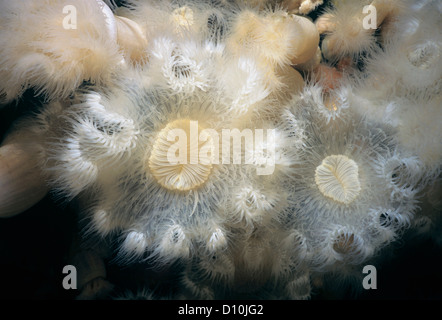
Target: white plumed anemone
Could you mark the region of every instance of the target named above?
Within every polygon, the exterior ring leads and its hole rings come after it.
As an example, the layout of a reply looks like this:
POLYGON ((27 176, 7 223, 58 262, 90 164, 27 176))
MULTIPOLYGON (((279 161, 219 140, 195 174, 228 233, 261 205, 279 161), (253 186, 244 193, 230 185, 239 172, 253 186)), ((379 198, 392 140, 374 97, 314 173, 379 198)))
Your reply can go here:
MULTIPOLYGON (((386 93, 387 97, 383 96, 383 92, 376 92, 375 88, 359 88, 355 90, 354 95, 350 100, 356 105, 358 111, 371 121, 380 122, 384 122, 396 130, 394 137, 398 145, 398 152, 404 154, 404 158, 408 159, 414 168, 420 167, 423 180, 427 177, 435 176, 440 169, 442 154, 442 150, 440 142, 442 138, 442 131, 440 125, 442 119, 441 100, 439 96, 429 92, 424 92, 412 93, 408 90, 407 97, 395 97, 389 98, 392 94, 391 89, 395 90, 390 86, 386 93)), ((416 177, 412 175, 405 179, 411 178, 410 185, 415 185, 416 177)))
POLYGON ((238 116, 243 116, 251 110, 261 101, 270 95, 274 84, 270 84, 265 72, 261 69, 255 60, 245 56, 237 58, 224 58, 223 70, 217 76, 218 85, 222 91, 221 97, 231 108, 238 116))
POLYGON ((210 61, 217 51, 212 52, 210 44, 206 44, 198 37, 188 39, 184 41, 178 41, 172 38, 164 37, 153 38, 149 50, 149 65, 147 71, 150 75, 159 85, 163 85, 177 92, 191 92, 197 88, 205 90, 209 87, 209 79, 213 72, 213 65, 205 62, 210 61))
POLYGON ((228 231, 224 230, 223 226, 217 225, 212 226, 214 227, 209 228, 209 235, 204 238, 205 242, 206 252, 210 253, 211 254, 224 251, 228 246, 228 231))
MULTIPOLYGON (((131 156, 131 152, 135 147, 138 132, 133 120, 125 115, 107 110, 102 104, 101 97, 97 94, 90 94, 78 98, 84 100, 61 113, 56 116, 64 124, 63 133, 59 129, 51 128, 52 132, 48 141, 49 152, 49 161, 48 170, 49 178, 61 193, 71 198, 76 196, 83 190, 91 185, 98 179, 106 180, 107 170, 118 170, 118 162, 123 162, 131 156)), ((50 106, 43 113, 45 114, 52 112, 50 106)))
POLYGON ((282 298, 305 299, 310 296, 309 274, 307 270, 304 237, 298 232, 289 232, 268 225, 262 228, 258 226, 252 234, 245 234, 241 229, 234 231, 235 241, 229 243, 227 247, 222 250, 207 255, 202 251, 194 256, 193 260, 189 263, 183 274, 184 298, 207 298, 207 294, 211 297, 221 297, 228 291, 235 295, 255 295, 260 298, 282 298), (280 288, 275 292, 274 287, 280 288), (254 263, 248 263, 252 259, 254 263), (281 231, 275 233, 276 229, 281 231))
POLYGON ((93 213, 91 217, 92 224, 91 225, 90 231, 96 232, 102 235, 107 235, 114 231, 119 229, 120 228, 120 224, 116 223, 110 219, 109 220, 109 216, 108 211, 101 206, 100 205, 97 209, 92 211, 93 213))
MULTIPOLYGON (((442 138, 442 131, 440 125, 442 119, 441 100, 439 95, 428 92, 420 92, 415 94, 408 91, 407 97, 382 98, 371 89, 365 88, 356 89, 355 95, 351 99, 358 107, 356 109, 368 119, 376 122, 381 121, 393 127, 396 131, 395 138, 398 144, 398 148, 410 156, 418 158, 418 161, 422 163, 422 171, 426 171, 429 176, 436 174, 440 167, 442 156, 442 148, 440 142, 442 138)), ((391 95, 390 91, 387 96, 391 95)))
POLYGON ((295 229, 293 230, 287 231, 281 234, 279 249, 276 250, 278 259, 275 259, 273 267, 272 273, 276 279, 281 279, 288 280, 293 277, 294 274, 302 274, 308 272, 306 266, 310 261, 310 254, 306 238, 300 231, 295 229))
POLYGON ((301 64, 308 61, 314 56, 317 51, 319 40, 319 36, 313 23, 304 17, 289 15, 286 11, 280 10, 273 10, 256 11, 248 8, 244 8, 237 13, 232 23, 232 27, 226 35, 226 48, 225 52, 228 57, 232 56, 240 60, 251 59, 262 78, 267 90, 280 90, 283 83, 281 83, 281 71, 293 64, 301 64))
MULTIPOLYGON (((71 197, 88 193, 96 200, 86 211, 90 224, 85 230, 105 236, 117 236, 119 232, 127 235, 120 249, 121 260, 131 261, 145 252, 146 257, 156 258, 160 264, 181 258, 188 259, 194 242, 204 239, 206 247, 214 248, 221 246, 223 236, 220 227, 208 230, 207 226, 216 222, 220 203, 231 197, 234 170, 241 170, 239 166, 225 165, 220 162, 222 156, 214 151, 221 148, 221 129, 231 128, 231 108, 215 100, 213 95, 197 90, 191 95, 179 95, 150 86, 148 81, 127 78, 121 80, 121 88, 115 87, 107 92, 90 92, 76 97, 78 103, 56 115, 64 123, 62 131, 54 123, 49 132, 50 156, 46 168, 53 186, 64 195, 71 197), (206 231, 204 236, 197 232, 199 227, 206 231), (131 234, 127 229, 138 232, 131 234), (144 242, 142 234, 147 237, 144 242)), ((227 163, 232 164, 233 153, 227 163)))
POLYGON ((441 83, 442 68, 440 66, 439 60, 442 53, 442 38, 440 39, 433 37, 424 38, 415 36, 415 43, 392 43, 385 47, 385 51, 369 61, 367 72, 374 78, 381 79, 383 78, 392 83, 387 86, 392 88, 390 95, 395 95, 400 94, 405 96, 414 97, 427 94, 437 94, 440 89, 441 83))
MULTIPOLYGON (((440 25, 440 5, 432 1, 418 1, 407 9, 394 0, 375 0, 382 21, 390 20, 381 27, 382 46, 377 47, 373 31, 362 28, 363 6, 370 1, 334 1, 335 5, 316 23, 321 32, 328 32, 323 43, 324 54, 331 60, 368 53, 361 71, 346 64, 352 57, 345 58, 335 68, 321 63, 318 32, 309 19, 291 15, 280 6, 264 8, 265 1, 161 1, 125 0, 123 7, 112 6, 116 16, 99 0, 55 0, 11 2, 2 1, 0 29, 0 96, 11 101, 30 87, 54 99, 23 125, 37 145, 39 161, 53 190, 69 200, 76 198, 83 210, 80 222, 86 243, 102 241, 116 250, 115 260, 122 263, 147 262, 154 267, 172 265, 181 269, 178 297, 203 298, 247 297, 308 299, 313 289, 310 276, 325 279, 328 273, 347 276, 361 275, 360 268, 410 228, 436 234, 440 220, 440 181, 442 149, 440 82, 440 36, 430 24, 440 25), (63 29, 63 5, 73 5, 77 8, 77 29, 63 29), (417 211, 419 205, 430 210, 417 211), (394 20, 388 15, 395 10, 394 20)), ((283 1, 302 11, 322 1, 283 1)))
POLYGON ((271 183, 262 180, 256 179, 256 181, 250 181, 249 184, 240 184, 234 188, 234 192, 232 198, 227 201, 225 208, 226 221, 238 228, 243 228, 249 232, 258 226, 264 226, 276 221, 278 217, 279 212, 287 206, 287 195, 285 191, 275 186, 274 181, 271 183))
MULTIPOLYGON (((191 139, 191 132, 192 120, 186 119, 179 119, 167 124, 165 128, 160 131, 154 143, 148 163, 149 169, 160 184, 164 187, 171 190, 180 190, 185 191, 197 188, 207 180, 211 172, 215 146, 212 137, 208 134, 203 143, 194 143, 191 139), (179 159, 174 159, 178 163, 171 163, 171 150, 174 150, 173 154, 175 157, 175 152, 183 152, 184 158, 181 154, 179 159), (179 133, 179 139, 183 134, 185 140, 176 142, 175 139, 171 141, 170 137, 173 132, 179 133), (210 156, 205 159, 197 159, 202 149, 210 156), (174 144, 180 144, 178 148, 174 148, 174 144)), ((194 125, 198 133, 204 130, 196 121, 194 125)))
POLYGON ((371 51, 375 45, 375 38, 373 34, 375 30, 365 29, 363 24, 363 20, 365 16, 363 12, 363 7, 369 4, 369 1, 362 0, 352 1, 344 0, 346 1, 337 1, 333 3, 334 6, 326 11, 323 18, 320 17, 316 23, 321 31, 326 34, 321 47, 324 57, 330 61, 335 62, 346 56, 357 56, 365 51, 371 51), (321 23, 327 24, 327 27, 322 30, 321 23))
POLYGON ((295 279, 294 279, 287 283, 285 290, 287 292, 287 296, 291 299, 296 300, 306 300, 310 299, 312 292, 312 288, 311 283, 310 276, 307 272, 306 274, 302 275, 295 279))
POLYGON ((442 138, 442 130, 440 124, 442 120, 441 97, 436 95, 434 98, 426 99, 422 99, 411 101, 405 101, 397 111, 397 118, 399 119, 398 128, 398 133, 397 137, 400 144, 404 149, 419 157, 422 162, 428 167, 430 171, 439 170, 442 162, 442 146, 440 142, 442 138))
POLYGON ((305 15, 309 13, 322 4, 323 4, 323 0, 283 0, 282 2, 282 6, 292 13, 305 15))
POLYGON ((355 162, 344 155, 332 155, 326 157, 319 166, 315 169, 315 181, 319 189, 325 196, 329 197, 338 202, 347 204, 353 201, 358 195, 360 191, 360 185, 358 175, 358 167, 355 162))
POLYGON ((192 9, 187 6, 181 6, 183 7, 176 8, 172 13, 172 18, 173 22, 178 26, 176 27, 188 28, 192 27, 194 24, 194 14, 192 9))
POLYGON ((126 6, 118 8, 117 14, 125 16, 135 21, 142 26, 149 38, 161 34, 166 34, 182 39, 196 35, 216 41, 220 38, 227 25, 225 14, 230 11, 222 4, 217 5, 206 1, 153 1, 131 0, 127 2, 126 6))
POLYGON ((401 206, 396 208, 388 207, 377 207, 370 210, 369 214, 372 219, 368 224, 376 237, 376 243, 381 247, 384 245, 389 243, 397 238, 402 235, 405 230, 410 227, 410 223, 413 219, 413 215, 406 212, 401 206))
POLYGON ((319 41, 319 36, 313 23, 303 17, 293 15, 289 15, 283 10, 270 11, 263 13, 254 12, 253 10, 246 9, 239 13, 235 20, 230 36, 227 39, 227 45, 228 49, 237 54, 248 53, 255 51, 268 63, 273 66, 280 66, 291 63, 298 64, 308 61, 316 52, 319 41))
POLYGON ((345 260, 352 264, 357 264, 362 262, 373 252, 370 252, 372 249, 369 243, 364 243, 364 239, 353 230, 346 230, 346 228, 341 228, 337 226, 329 234, 330 238, 330 242, 332 253, 337 260, 345 260))
POLYGON ((180 225, 173 222, 169 225, 166 225, 164 231, 159 233, 162 235, 158 246, 156 250, 162 251, 157 254, 163 256, 167 259, 188 258, 190 254, 190 245, 191 245, 189 237, 184 228, 180 225))
POLYGON ((384 177, 378 175, 377 161, 379 156, 389 159, 394 156, 389 152, 395 146, 392 129, 370 123, 356 114, 351 106, 342 110, 342 115, 334 120, 324 118, 319 106, 308 104, 302 99, 294 98, 291 105, 287 109, 300 124, 304 135, 303 144, 298 146, 293 154, 292 177, 291 183, 285 187, 290 191, 288 200, 296 214, 291 223, 293 228, 305 230, 307 246, 322 253, 315 255, 313 262, 315 270, 330 270, 340 261, 351 261, 356 264, 366 260, 382 246, 375 235, 380 232, 378 227, 372 224, 372 210, 381 207, 392 208, 408 219, 412 216, 416 207, 415 193, 396 201, 390 199, 391 191, 384 177), (354 231, 345 232, 345 237, 337 239, 339 232, 332 238, 327 231, 331 225, 341 226, 335 230, 340 230, 344 227, 354 231), (359 229, 360 223, 373 226, 365 229, 359 229))
POLYGON ((143 257, 149 244, 149 239, 147 235, 142 232, 134 230, 132 230, 125 234, 125 237, 121 246, 121 251, 125 260, 130 260, 138 258, 143 257))
MULTIPOLYGON (((274 97, 279 101, 280 105, 284 105, 292 96, 297 94, 303 90, 305 85, 305 82, 302 75, 295 68, 291 66, 286 66, 276 71, 277 76, 280 83, 280 87, 279 90, 275 90, 272 92, 274 97)), ((275 108, 279 105, 275 103, 275 108)))
MULTIPOLYGON (((188 270, 185 270, 184 277, 190 280, 192 279, 191 283, 197 283, 201 287, 207 286, 209 289, 217 285, 228 286, 232 285, 235 272, 235 267, 230 250, 221 250, 207 255, 202 250, 201 254, 197 254, 189 266, 188 270)), ((190 283, 184 285, 190 289, 191 289, 190 283)), ((207 297, 199 297, 204 299, 207 297)), ((214 295, 216 293, 212 291, 214 295)))
POLYGON ((373 79, 377 79, 378 84, 383 83, 390 89, 388 93, 391 97, 398 96, 406 96, 410 98, 423 97, 429 94, 438 95, 440 91, 442 75, 442 67, 439 61, 442 54, 442 37, 440 33, 442 22, 440 18, 441 12, 436 2, 429 1, 417 11, 413 11, 411 5, 401 14, 396 17, 393 30, 384 40, 383 49, 366 61, 366 73, 373 79))
POLYGON ((272 206, 271 201, 273 199, 267 199, 266 195, 262 194, 259 190, 254 190, 246 187, 236 194, 236 199, 235 199, 238 203, 238 210, 239 216, 243 216, 260 215, 264 211, 271 209, 272 206))
POLYGON ((350 91, 348 81, 343 81, 340 87, 329 92, 322 82, 311 84, 310 83, 306 84, 298 97, 295 97, 303 107, 310 108, 312 107, 317 109, 327 122, 334 120, 341 116, 349 106, 348 100, 350 91))
POLYGON ((115 22, 111 11, 103 2, 98 0, 90 1, 86 0, 62 1, 43 0, 45 1, 21 1, 17 2, 1 1, 0 26, 0 75, 4 80, 0 86, 0 93, 4 95, 7 101, 17 99, 27 88, 34 88, 37 93, 43 93, 49 98, 63 98, 69 95, 85 81, 100 84, 108 83, 122 60, 117 43, 115 22), (63 10, 70 7, 70 11, 63 10), (70 15, 76 17, 69 19, 70 15))
POLYGON ((377 168, 377 174, 384 179, 391 193, 391 197, 392 201, 407 198, 412 199, 426 186, 427 182, 426 180, 431 177, 426 177, 425 165, 416 156, 404 155, 397 151, 392 153, 388 153, 387 156, 379 156, 375 165, 377 168))

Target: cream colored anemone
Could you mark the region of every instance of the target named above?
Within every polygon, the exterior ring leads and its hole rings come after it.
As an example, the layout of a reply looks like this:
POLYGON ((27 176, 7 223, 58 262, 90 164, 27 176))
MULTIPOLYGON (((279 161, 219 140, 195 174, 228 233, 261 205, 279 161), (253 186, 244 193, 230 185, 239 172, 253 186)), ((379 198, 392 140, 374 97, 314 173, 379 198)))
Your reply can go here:
POLYGON ((197 89, 208 90, 213 71, 213 67, 212 63, 208 63, 215 55, 210 45, 206 46, 202 44, 198 35, 190 37, 184 41, 179 41, 170 36, 163 36, 152 38, 149 50, 149 57, 148 74, 156 83, 177 92, 186 92, 190 93, 197 89))
POLYGON ((43 111, 41 117, 52 117, 51 122, 45 145, 48 159, 43 160, 47 175, 53 187, 66 196, 70 198, 77 196, 80 192, 89 187, 99 180, 108 181, 109 171, 118 172, 121 164, 129 159, 137 145, 137 137, 139 133, 133 120, 124 111, 121 113, 105 107, 106 103, 98 93, 89 93, 78 97, 82 102, 71 106, 54 117, 53 104, 49 105, 43 111))
MULTIPOLYGON (((192 121, 188 119, 178 119, 167 124, 165 128, 160 131, 154 143, 148 163, 149 168, 156 180, 164 187, 170 190, 179 190, 184 191, 196 189, 206 181, 211 173, 214 142, 211 136, 207 135, 207 139, 202 143, 194 143, 191 139, 191 126, 192 121), (210 159, 199 159, 200 151, 202 150, 210 151, 210 159), (178 156, 176 163, 171 159, 172 153, 175 158, 175 152, 184 153, 178 156), (186 140, 175 142, 171 137, 175 138, 176 133, 180 139, 186 140)), ((197 132, 201 132, 203 129, 197 123, 197 132)))
POLYGON ((172 21, 177 25, 177 29, 179 27, 184 28, 186 29, 191 27, 194 23, 194 13, 192 9, 186 6, 181 6, 183 7, 176 8, 172 13, 172 21))
POLYGON ((290 12, 295 14, 299 14, 306 15, 312 11, 314 10, 323 3, 323 0, 283 0, 282 5, 284 7, 290 12))
POLYGON ((0 145, 0 218, 11 217, 20 213, 30 208, 43 198, 46 194, 48 189, 44 180, 44 176, 39 165, 40 157, 43 152, 42 144, 38 140, 42 139, 42 136, 20 134, 16 131, 8 136, 0 145))
MULTIPOLYGON (((264 83, 268 89, 278 91, 285 83, 283 78, 285 73, 284 68, 290 68, 290 65, 295 65, 304 63, 310 61, 316 54, 318 47, 319 39, 319 35, 313 23, 306 18, 289 14, 283 10, 266 10, 258 12, 251 9, 244 9, 237 14, 233 22, 231 30, 227 33, 226 40, 226 53, 238 59, 245 59, 252 58, 258 73, 262 75, 264 83)), ((295 91, 299 86, 297 83, 294 88, 288 88, 295 91)))
POLYGON ((442 27, 442 22, 440 18, 441 13, 436 7, 436 2, 428 2, 420 11, 410 18, 402 16, 398 17, 397 28, 398 32, 394 33, 389 40, 384 46, 382 52, 374 56, 366 62, 367 68, 367 72, 371 77, 378 80, 378 85, 381 84, 385 86, 389 89, 388 98, 402 96, 417 98, 440 97, 440 91, 442 80, 442 66, 440 62, 442 54, 442 37, 440 31, 442 27))
POLYGON ((225 58, 224 62, 220 65, 222 72, 219 72, 216 76, 219 82, 218 86, 222 89, 222 93, 221 97, 231 108, 235 113, 235 118, 243 117, 260 105, 259 103, 268 97, 272 91, 274 84, 269 84, 268 74, 266 74, 266 70, 262 70, 256 60, 251 57, 243 56, 236 58, 225 58))
MULTIPOLYGON (((387 243, 378 239, 385 233, 380 225, 373 223, 372 211, 382 207, 400 211, 402 216, 412 217, 415 209, 415 201, 413 193, 408 197, 402 197, 400 201, 392 200, 390 187, 384 177, 379 175, 376 163, 380 156, 390 159, 392 155, 390 151, 395 145, 392 134, 388 127, 371 123, 354 113, 351 105, 342 111, 342 115, 335 119, 324 117, 320 106, 308 103, 304 105, 302 99, 294 99, 292 109, 286 110, 286 116, 289 111, 300 123, 305 135, 302 145, 296 148, 294 163, 299 163, 292 166, 293 182, 285 187, 290 190, 289 201, 293 205, 296 216, 291 218, 293 227, 299 230, 306 230, 307 245, 318 253, 313 257, 313 264, 319 271, 330 270, 343 261, 353 263, 361 263, 387 243), (329 233, 331 226, 338 226, 334 229, 329 233)), ((393 235, 387 240, 392 242, 393 235)), ((390 231, 394 234, 397 229, 390 231)), ((295 125, 292 130, 296 130, 295 125)))
POLYGON ((327 122, 336 120, 345 115, 345 109, 349 108, 348 98, 350 90, 348 83, 342 83, 339 88, 337 88, 332 91, 328 91, 325 83, 307 84, 301 92, 298 102, 300 106, 308 108, 315 107, 327 122))
POLYGON ((59 99, 68 97, 85 81, 102 85, 112 83, 112 78, 125 62, 142 58, 147 41, 139 26, 129 19, 115 16, 110 8, 101 0, 48 0, 40 1, 24 0, 19 2, 1 1, 0 24, 0 77, 6 80, 0 84, 0 93, 7 102, 17 98, 27 89, 31 88, 51 99, 59 99))
POLYGON ((315 174, 315 181, 319 189, 325 196, 329 197, 338 202, 348 204, 352 202, 358 195, 361 189, 358 174, 358 167, 356 162, 344 155, 332 155, 326 157, 316 169, 315 174))
POLYGON ((281 66, 285 64, 301 64, 311 59, 316 53, 319 41, 319 35, 313 23, 304 17, 289 15, 284 11, 281 10, 273 12, 258 13, 251 10, 244 10, 235 19, 231 33, 227 40, 227 48, 236 54, 252 52, 256 55, 260 55, 263 60, 273 66, 277 65, 281 66))
POLYGON ((372 51, 377 43, 374 34, 375 30, 392 18, 397 14, 398 8, 401 7, 397 0, 376 0, 372 1, 360 0, 342 0, 333 2, 334 6, 323 13, 315 22, 319 33, 326 35, 322 42, 322 52, 325 58, 331 61, 337 61, 346 56, 357 56, 366 51, 372 51))
MULTIPOLYGON (((36 159, 40 157, 55 191, 83 200, 81 222, 88 225, 82 235, 118 245, 121 262, 147 259, 156 266, 174 265, 185 271, 181 285, 198 298, 217 298, 233 292, 245 297, 270 293, 286 298, 307 298, 310 293, 310 272, 338 271, 339 276, 354 267, 360 276, 360 265, 397 237, 407 225, 420 225, 425 230, 438 221, 429 216, 413 220, 416 203, 417 185, 427 181, 425 162, 439 176, 441 160, 440 135, 440 99, 417 100, 410 112, 395 112, 388 120, 396 125, 397 132, 379 122, 372 122, 353 113, 352 103, 345 100, 346 91, 329 86, 327 95, 308 89, 297 95, 304 79, 289 65, 303 63, 306 72, 319 62, 317 35, 310 22, 274 9, 247 9, 236 1, 198 1, 176 9, 177 1, 126 0, 129 9, 142 25, 116 15, 99 0, 78 0, 0 1, 0 77, 5 79, 0 95, 15 95, 32 86, 58 98, 69 95, 85 80, 93 82, 82 90, 95 93, 75 95, 69 107, 50 103, 35 121, 36 129, 13 141, 7 139, 0 148, 0 216, 4 217, 25 209, 46 194, 36 159), (254 138, 253 159, 244 147, 240 155, 255 160, 248 165, 215 164, 216 132, 236 128, 277 128, 273 139, 274 149, 254 138), (57 30, 61 4, 78 4, 79 30, 57 30), (257 177, 255 169, 273 157, 277 168, 271 174, 257 177), (117 81, 104 85, 118 65, 117 81), (276 94, 272 89, 284 86, 285 94, 276 94), (29 23, 17 29, 16 21, 29 23), (195 146, 192 137, 196 132, 198 142, 195 146), (28 5, 29 12, 16 9, 28 5), (305 60, 315 51, 313 61, 305 60), (135 38, 126 37, 123 28, 135 38), (151 64, 144 64, 148 54, 151 64)), ((433 36, 438 42, 408 41, 400 62, 385 59, 386 68, 402 70, 404 60, 439 90, 438 67, 439 34, 433 36)), ((91 290, 106 277, 104 262, 91 255, 85 255, 72 265, 92 271, 80 277, 79 285, 91 290)), ((362 40, 345 46, 337 55, 358 51, 369 37, 348 25, 345 15, 338 31, 362 40)), ((429 202, 440 209, 440 188, 435 188, 429 202)), ((406 88, 426 87, 426 83, 410 77, 406 88)), ((321 1, 283 1, 290 4, 314 4, 321 1)), ((264 0, 251 0, 246 3, 263 4, 264 0)), ((379 79, 391 79, 379 72, 379 79)))
POLYGON ((225 213, 231 223, 237 227, 241 227, 249 231, 253 230, 257 226, 267 225, 279 212, 286 204, 286 199, 287 195, 284 194, 284 190, 273 190, 274 187, 270 183, 266 186, 260 185, 262 182, 243 186, 239 186, 234 189, 234 193, 232 198, 228 200, 225 213))
POLYGON ((408 101, 403 101, 403 109, 397 109, 397 117, 399 121, 397 138, 404 149, 412 152, 412 154, 417 155, 427 168, 428 172, 437 172, 441 166, 442 162, 442 131, 441 127, 442 115, 442 107, 441 109, 442 97, 437 94, 434 98, 426 100, 408 101))
MULTIPOLYGON (((188 259, 195 241, 202 241, 207 252, 223 246, 225 235, 218 215, 220 203, 231 196, 233 182, 232 167, 211 161, 219 154, 215 151, 220 144, 215 137, 222 128, 230 128, 232 119, 229 108, 215 99, 213 93, 197 90, 192 94, 174 94, 169 90, 161 89, 131 73, 136 79, 122 78, 120 87, 112 87, 105 93, 98 91, 77 97, 83 102, 62 111, 62 117, 67 124, 64 130, 52 130, 50 140, 58 142, 53 144, 51 153, 52 159, 47 164, 47 171, 54 174, 53 185, 65 194, 82 197, 89 194, 93 205, 89 205, 85 213, 87 222, 86 232, 104 237, 118 237, 122 239, 119 254, 122 262, 145 257, 155 259, 159 266, 179 258, 188 259)), ((52 121, 53 126, 58 127, 57 121, 52 121)))
POLYGON ((329 234, 330 240, 330 246, 328 249, 330 250, 330 254, 334 256, 337 260, 343 260, 352 264, 354 264, 362 262, 373 253, 371 243, 366 243, 362 236, 362 230, 360 230, 338 226, 333 226, 333 227, 329 234))

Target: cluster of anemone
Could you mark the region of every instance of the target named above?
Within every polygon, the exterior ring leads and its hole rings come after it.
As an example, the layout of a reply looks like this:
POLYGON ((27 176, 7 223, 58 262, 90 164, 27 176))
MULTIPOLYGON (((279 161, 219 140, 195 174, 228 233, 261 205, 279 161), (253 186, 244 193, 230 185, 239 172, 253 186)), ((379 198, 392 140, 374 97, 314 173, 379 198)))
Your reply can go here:
MULTIPOLYGON (((7 80, 0 85, 1 97, 8 101, 17 100, 27 88, 33 88, 48 101, 38 113, 20 122, 25 138, 36 140, 38 164, 54 196, 80 203, 83 244, 92 250, 104 245, 114 249, 118 264, 144 261, 159 268, 179 263, 179 289, 167 297, 208 299, 238 297, 306 299, 312 295, 312 288, 331 274, 360 286, 363 266, 377 261, 385 249, 411 228, 434 235, 440 228, 440 172, 442 165, 441 63, 440 6, 436 1, 375 1, 382 26, 382 38, 360 26, 366 1, 334 1, 315 24, 303 15, 315 9, 323 1, 153 1, 131 0, 120 6, 100 1, 71 1, 77 6, 79 31, 59 29, 64 1, 48 1, 30 6, 23 15, 29 20, 25 30, 12 16, 24 9, 23 5, 1 2, 0 73, 7 80), (240 148, 223 139, 224 131, 244 133, 239 140, 240 148), (325 69, 340 75, 333 81, 314 77, 325 69), (44 22, 44 33, 28 27, 40 19, 44 22), (12 30, 33 39, 28 41, 12 35, 12 30), (353 64, 363 59, 364 67, 353 64), (321 44, 319 33, 326 34, 321 44)), ((158 298, 148 287, 135 294, 130 292, 121 298, 158 298)), ((86 266, 93 268, 97 261, 88 256, 86 266)))

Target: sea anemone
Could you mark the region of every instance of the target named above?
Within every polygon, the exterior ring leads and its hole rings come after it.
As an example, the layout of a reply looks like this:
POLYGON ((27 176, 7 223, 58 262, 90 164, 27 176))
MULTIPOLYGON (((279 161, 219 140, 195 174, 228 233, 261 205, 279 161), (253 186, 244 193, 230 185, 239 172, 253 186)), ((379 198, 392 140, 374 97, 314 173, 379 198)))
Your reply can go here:
POLYGON ((112 12, 102 1, 58 1, 47 0, 38 2, 32 1, 23 1, 17 2, 1 1, 0 26, 0 76, 8 81, 1 82, 0 91, 3 101, 8 102, 20 97, 27 88, 34 88, 36 92, 44 94, 50 99, 56 98, 61 99, 67 97, 85 81, 89 81, 98 85, 108 83, 124 58, 117 43, 117 31, 112 12), (75 25, 69 18, 71 14, 75 14, 75 25), (74 7, 74 12, 64 9, 74 7))
POLYGON ((47 166, 48 173, 55 178, 53 182, 59 189, 61 193, 73 197, 86 190, 97 193, 98 204, 91 209, 91 222, 99 224, 93 230, 107 233, 112 226, 119 228, 126 226, 139 233, 129 233, 122 248, 131 248, 137 253, 141 250, 139 245, 150 243, 139 235, 143 234, 155 239, 159 252, 165 252, 165 258, 183 254, 185 247, 178 249, 188 243, 186 232, 188 224, 198 223, 206 215, 213 211, 220 195, 225 193, 230 180, 222 165, 217 166, 194 159, 194 151, 202 155, 201 151, 210 141, 201 142, 201 132, 204 127, 216 128, 227 127, 227 122, 221 108, 202 94, 185 97, 173 96, 166 100, 162 98, 164 93, 147 88, 140 88, 138 95, 121 99, 122 91, 117 90, 109 95, 98 93, 88 93, 78 98, 82 102, 67 109, 61 117, 66 124, 64 133, 50 137, 51 147, 50 165, 47 166), (174 157, 177 150, 172 148, 168 133, 173 133, 175 128, 189 134, 185 141, 185 157, 183 163, 174 163, 168 157, 169 150, 174 157), (196 123, 197 144, 200 143, 200 149, 192 149, 193 140, 188 144, 187 138, 192 139, 191 124, 196 123), (170 238, 153 236, 158 233, 170 234, 170 238), (124 110, 120 110, 120 103, 124 100, 126 104, 124 110), (125 214, 127 207, 131 207, 132 214, 125 214), (132 204, 127 205, 129 198, 132 204))
POLYGON ((349 204, 357 197, 360 191, 360 185, 358 175, 358 167, 355 162, 344 155, 331 155, 326 157, 318 167, 316 167, 315 174, 315 182, 322 194, 340 203, 349 204))
POLYGON ((322 4, 323 4, 323 0, 286 0, 282 1, 282 6, 288 10, 290 12, 297 14, 305 15, 316 9, 316 8, 322 4))
POLYGON ((391 27, 394 32, 388 33, 384 37, 382 50, 366 60, 366 73, 369 79, 376 79, 383 82, 389 90, 391 96, 401 96, 415 98, 419 96, 436 95, 440 92, 442 70, 439 60, 441 55, 442 39, 439 32, 442 22, 440 18, 441 11, 429 2, 416 12, 410 8, 397 15, 395 23, 391 27))
POLYGON ((374 36, 374 30, 364 28, 363 21, 365 17, 363 7, 371 3, 368 1, 360 1, 334 1, 332 7, 325 10, 324 14, 316 21, 319 31, 326 34, 321 46, 322 52, 325 58, 333 62, 337 62, 343 58, 349 56, 357 58, 364 52, 370 52, 376 47, 376 40, 374 36))
POLYGON ((80 298, 100 298, 113 288, 107 279, 106 262, 126 266, 138 263, 164 275, 170 271, 176 286, 163 295, 155 289, 150 278, 140 283, 146 288, 110 296, 130 299, 175 298, 208 299, 242 298, 281 299, 309 299, 321 285, 340 284, 350 280, 355 288, 360 288, 363 266, 381 261, 399 238, 430 236, 440 240, 442 146, 439 56, 441 37, 430 24, 440 25, 440 5, 432 1, 404 2, 389 0, 336 1, 314 21, 292 13, 308 13, 323 1, 159 1, 127 0, 120 2, 47 0, 40 2, 3 3, 0 18, 0 74, 5 80, 0 88, 3 101, 18 100, 29 89, 42 105, 21 120, 0 146, 0 217, 10 217, 34 204, 48 192, 57 202, 77 204, 79 235, 72 250, 72 264, 79 269, 80 298), (63 28, 63 8, 73 5, 77 13, 77 25, 71 20, 73 29, 63 28), (364 25, 365 4, 377 9, 376 31, 364 25), (320 44, 319 33, 325 33, 320 44))
MULTIPOLYGON (((387 188, 391 183, 398 188, 408 188, 395 180, 388 184, 385 179, 392 178, 386 172, 380 173, 377 164, 382 156, 385 161, 395 161, 390 151, 395 145, 392 128, 379 124, 369 123, 352 110, 351 105, 348 109, 344 109, 339 118, 330 120, 321 115, 320 106, 305 105, 310 101, 296 98, 288 109, 300 122, 305 133, 304 144, 297 148, 295 163, 292 167, 292 179, 288 190, 292 190, 289 196, 289 202, 293 207, 294 213, 291 224, 298 230, 304 230, 307 247, 317 253, 311 262, 315 271, 330 271, 343 261, 359 264, 369 259, 386 244, 373 235, 379 233, 379 226, 366 229, 361 225, 372 225, 373 211, 380 207, 396 210, 409 221, 409 217, 413 215, 416 208, 415 193, 403 194, 400 202, 390 198, 390 194, 394 194, 395 190, 388 192, 387 188)), ((404 172, 404 180, 408 177, 404 172)), ((401 158, 407 164, 406 158, 401 158)), ((391 236, 389 241, 395 238, 391 236)))

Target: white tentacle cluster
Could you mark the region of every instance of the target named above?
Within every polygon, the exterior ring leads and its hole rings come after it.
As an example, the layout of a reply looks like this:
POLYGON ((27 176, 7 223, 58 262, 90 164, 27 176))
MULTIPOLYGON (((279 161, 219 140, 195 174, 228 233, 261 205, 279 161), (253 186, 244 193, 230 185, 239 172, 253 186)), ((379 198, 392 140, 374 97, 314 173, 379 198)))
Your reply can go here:
MULTIPOLYGON (((308 299, 312 295, 313 279, 331 278, 360 280, 359 267, 382 257, 382 250, 412 228, 436 235, 440 221, 440 182, 442 161, 440 33, 430 27, 430 22, 440 26, 441 5, 433 0, 419 6, 400 6, 397 1, 337 1, 315 23, 300 15, 314 10, 323 1, 161 1, 125 0, 123 6, 107 6, 101 1, 72 0, 0 1, 0 98, 12 102, 29 89, 34 89, 45 106, 19 124, 26 133, 22 137, 35 139, 36 146, 5 141, 8 149, 26 152, 49 188, 70 201, 80 201, 82 236, 92 242, 111 244, 118 262, 127 264, 142 261, 157 267, 175 266, 180 276, 176 297, 197 299, 240 297, 308 299), (370 3, 378 9, 381 38, 362 27, 363 6, 370 3), (59 26, 65 4, 74 4, 78 10, 78 30, 65 30, 59 26), (351 61, 365 57, 358 67, 351 61), (319 33, 324 33, 321 49, 319 33)), ((0 198, 0 216, 15 214, 1 207, 5 203, 17 204, 35 185, 31 184, 15 195, 11 187, 20 188, 14 177, 25 176, 17 163, 2 177, 2 170, 15 162, 0 156, 0 181, 15 181, 0 198)), ((148 288, 127 297, 151 298, 156 295, 148 288)))

